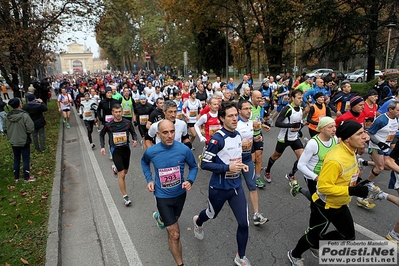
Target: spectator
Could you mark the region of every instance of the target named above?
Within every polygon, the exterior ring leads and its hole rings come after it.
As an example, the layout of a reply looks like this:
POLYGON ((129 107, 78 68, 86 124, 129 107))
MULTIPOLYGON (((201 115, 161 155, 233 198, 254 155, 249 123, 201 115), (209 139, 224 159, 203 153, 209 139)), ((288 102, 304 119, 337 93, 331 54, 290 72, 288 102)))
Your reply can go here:
POLYGON ((33 141, 36 152, 45 152, 45 131, 44 126, 45 128, 46 122, 42 112, 47 112, 48 108, 41 99, 36 99, 35 94, 29 94, 27 97, 27 103, 23 106, 23 110, 27 112, 33 121, 34 122, 33 141))
POLYGON ((4 100, 8 99, 9 100, 10 98, 8 94, 8 89, 4 83, 1 83, 1 90, 3 94, 4 100))
POLYGON ((6 132, 8 140, 12 146, 14 157, 14 177, 16 184, 19 180, 20 174, 20 159, 22 154, 24 179, 26 183, 36 181, 36 178, 30 175, 30 147, 31 139, 30 135, 34 130, 34 124, 28 113, 22 109, 22 101, 18 98, 14 98, 9 101, 9 105, 14 109, 8 113, 4 125, 4 131, 6 132))

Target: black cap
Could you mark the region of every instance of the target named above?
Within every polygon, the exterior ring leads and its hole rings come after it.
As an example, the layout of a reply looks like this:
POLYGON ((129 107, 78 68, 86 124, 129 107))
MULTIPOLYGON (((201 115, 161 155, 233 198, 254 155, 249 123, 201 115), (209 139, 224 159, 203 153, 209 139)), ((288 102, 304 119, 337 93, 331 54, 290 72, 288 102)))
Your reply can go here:
POLYGON ((20 99, 18 98, 14 98, 10 100, 9 99, 8 105, 12 107, 13 108, 18 108, 20 105, 20 99))

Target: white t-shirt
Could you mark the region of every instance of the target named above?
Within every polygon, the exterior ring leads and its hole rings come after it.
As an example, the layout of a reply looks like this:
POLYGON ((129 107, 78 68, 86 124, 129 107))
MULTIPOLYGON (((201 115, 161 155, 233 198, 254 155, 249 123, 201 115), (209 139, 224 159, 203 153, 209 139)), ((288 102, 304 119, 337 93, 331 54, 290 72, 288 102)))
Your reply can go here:
POLYGON ((185 110, 185 113, 188 118, 187 124, 188 123, 194 123, 197 121, 197 117, 199 113, 199 110, 202 106, 201 102, 197 99, 196 98, 194 102, 193 103, 191 98, 188 99, 188 100, 184 102, 183 106, 183 110, 185 110))
MULTIPOLYGON (((182 135, 183 136, 184 136, 188 134, 187 131, 187 127, 186 123, 180 120, 176 119, 174 125, 175 123, 175 140, 179 142, 181 142, 182 135)), ((157 135, 158 124, 160 121, 157 122, 153 123, 148 131, 148 135, 153 138, 156 137, 156 143, 162 142, 161 141, 157 135)))

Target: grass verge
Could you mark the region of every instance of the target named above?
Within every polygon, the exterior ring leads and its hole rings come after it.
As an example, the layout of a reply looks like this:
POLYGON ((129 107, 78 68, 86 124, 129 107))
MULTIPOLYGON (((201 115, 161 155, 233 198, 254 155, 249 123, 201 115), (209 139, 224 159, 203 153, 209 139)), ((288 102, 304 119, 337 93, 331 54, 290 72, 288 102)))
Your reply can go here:
POLYGON ((49 110, 45 113, 47 124, 45 128, 46 138, 46 151, 42 153, 38 153, 34 151, 33 144, 31 144, 31 174, 37 178, 37 182, 27 183, 23 183, 22 172, 21 168, 21 174, 22 182, 14 184, 13 167, 13 153, 10 145, 5 136, 0 137, 0 265, 19 265, 23 264, 36 265, 44 265, 45 262, 49 208, 53 181, 56 163, 56 155, 60 125, 60 115, 57 109, 56 101, 53 100, 48 103, 49 110))

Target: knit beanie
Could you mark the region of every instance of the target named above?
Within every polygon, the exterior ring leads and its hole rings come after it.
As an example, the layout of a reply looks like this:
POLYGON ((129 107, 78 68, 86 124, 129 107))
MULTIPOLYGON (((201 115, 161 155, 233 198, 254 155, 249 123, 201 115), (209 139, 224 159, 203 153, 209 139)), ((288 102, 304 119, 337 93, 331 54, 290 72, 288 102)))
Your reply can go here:
POLYGON ((359 96, 355 96, 351 98, 350 101, 350 106, 351 108, 355 106, 359 103, 364 101, 365 100, 361 97, 359 96))
POLYGON ((345 140, 347 139, 357 132, 358 130, 362 128, 362 125, 359 123, 355 121, 351 120, 346 120, 342 122, 341 122, 336 131, 336 135, 337 137, 343 139, 341 140, 345 140))

